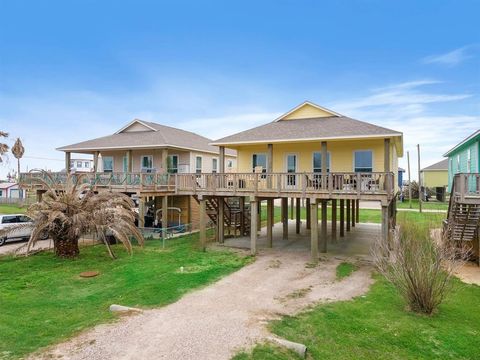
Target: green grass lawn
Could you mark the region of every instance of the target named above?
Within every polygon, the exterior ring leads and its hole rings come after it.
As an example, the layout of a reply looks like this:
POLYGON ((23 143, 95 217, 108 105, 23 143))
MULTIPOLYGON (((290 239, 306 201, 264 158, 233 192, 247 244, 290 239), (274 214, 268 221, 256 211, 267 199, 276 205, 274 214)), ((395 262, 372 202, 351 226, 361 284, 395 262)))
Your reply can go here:
MULTIPOLYGON (((402 220, 420 222, 425 224, 429 223, 433 224, 433 227, 441 227, 441 223, 446 217, 446 213, 424 213, 399 211, 397 214, 397 220, 400 221, 402 220)), ((360 209, 359 217, 360 223, 381 223, 381 211, 373 209, 360 209)), ((281 211, 280 207, 274 207, 274 216, 275 222, 281 222, 281 211)), ((262 220, 262 225, 266 227, 266 215, 267 213, 266 206, 262 206, 261 212, 262 220)), ((303 207, 301 210, 301 218, 306 220, 306 212, 303 207)), ((327 208, 327 216, 328 220, 331 220, 331 208, 327 208)), ((321 218, 320 209, 319 211, 319 219, 321 218)), ((339 215, 337 215, 337 221, 339 221, 339 215)))
MULTIPOLYGON (((428 201, 430 202, 422 202, 422 207, 423 209, 436 210, 448 210, 448 202, 428 201)), ((409 206, 409 201, 405 200, 403 203, 399 201, 397 201, 397 208, 407 209, 411 208, 409 206)), ((412 199, 412 209, 419 209, 419 204, 418 199, 412 199)))
POLYGON ((27 209, 27 207, 20 207, 16 205, 8 204, 0 204, 0 214, 10 214, 25 213, 27 209))
POLYGON ((356 270, 356 266, 354 264, 347 262, 342 262, 337 266, 336 271, 336 276, 337 280, 340 280, 350 275, 356 270))
POLYGON ((0 257, 0 335, 0 358, 18 358, 41 347, 61 341, 82 330, 102 322, 112 321, 116 317, 108 311, 109 304, 117 304, 147 308, 169 304, 179 299, 183 294, 216 280, 240 268, 250 260, 228 251, 213 251, 201 252, 196 249, 198 238, 193 234, 190 238, 186 237, 170 241, 166 249, 162 250, 160 241, 148 241, 145 249, 135 248, 133 256, 127 255, 123 249, 116 245, 117 260, 110 260, 104 246, 83 247, 79 258, 73 261, 56 259, 51 253, 42 253, 26 258, 0 257), (100 276, 88 279, 80 278, 79 273, 88 270, 100 271, 100 276), (183 274, 179 270, 181 266, 185 267, 183 274))
MULTIPOLYGON (((454 291, 440 307, 439 312, 431 317, 414 314, 405 310, 405 305, 394 288, 378 275, 376 281, 367 295, 350 301, 340 302, 317 306, 311 310, 294 317, 287 317, 271 323, 270 328, 272 332, 291 341, 302 343, 308 347, 308 359, 471 359, 478 358, 478 339, 480 339, 480 313, 479 308, 480 286, 462 284, 459 280, 454 280, 454 291)), ((259 359, 298 359, 295 355, 283 352, 266 344, 260 344, 250 354, 242 353, 237 356, 236 360, 259 359), (275 353, 274 357, 265 357, 269 350, 275 353)))

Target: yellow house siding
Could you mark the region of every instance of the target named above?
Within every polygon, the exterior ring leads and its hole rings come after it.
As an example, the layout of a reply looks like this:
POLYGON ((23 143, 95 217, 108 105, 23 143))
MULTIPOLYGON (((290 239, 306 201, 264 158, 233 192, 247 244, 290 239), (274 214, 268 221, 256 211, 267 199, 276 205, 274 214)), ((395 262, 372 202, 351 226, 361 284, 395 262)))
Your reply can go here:
MULTIPOLYGON (((330 154, 331 160, 331 172, 350 172, 354 171, 354 151, 359 150, 371 150, 373 154, 373 171, 384 171, 384 139, 375 139, 373 140, 351 140, 333 141, 327 142, 327 150, 330 154)), ((321 152, 321 142, 297 142, 299 143, 273 144, 273 172, 285 172, 286 168, 285 159, 287 154, 297 154, 298 172, 313 172, 313 152, 321 152)), ((238 154, 238 172, 252 172, 252 155, 255 153, 263 153, 267 154, 268 150, 267 144, 262 145, 242 146, 237 148, 238 154)), ((396 153, 393 152, 393 147, 392 145, 391 158, 391 169, 393 172, 397 165, 396 153)))
POLYGON ((281 119, 284 120, 299 119, 308 118, 327 117, 332 116, 332 113, 320 109, 308 104, 305 104, 305 105, 294 111, 288 115, 281 119))
POLYGON ((448 185, 448 170, 433 170, 431 171, 423 171, 422 173, 422 177, 423 185, 427 187, 443 187, 448 185))

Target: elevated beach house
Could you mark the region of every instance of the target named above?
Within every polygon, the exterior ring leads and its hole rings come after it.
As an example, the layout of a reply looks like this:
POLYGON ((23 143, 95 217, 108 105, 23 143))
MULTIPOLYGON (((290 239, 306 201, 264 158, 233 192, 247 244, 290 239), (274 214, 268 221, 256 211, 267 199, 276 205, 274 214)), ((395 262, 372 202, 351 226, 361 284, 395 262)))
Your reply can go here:
POLYGON ((421 182, 424 187, 435 190, 437 200, 441 201, 445 201, 445 196, 448 185, 448 166, 449 162, 448 158, 438 162, 424 168, 420 170, 421 176, 421 182))
MULTIPOLYGON (((302 234, 308 233, 312 261, 318 261, 318 251, 327 252, 327 203, 332 206, 331 237, 343 236, 359 221, 359 200, 378 201, 382 210, 382 236, 386 241, 395 222, 395 199, 398 188, 397 178, 398 160, 403 154, 403 136, 401 132, 353 119, 309 102, 305 102, 267 124, 208 143, 205 139, 191 133, 137 120, 110 136, 60 148, 65 154, 68 165, 71 152, 89 153, 94 155, 96 164, 101 154, 104 169, 97 169, 91 180, 92 186, 99 191, 103 188, 135 194, 143 201, 153 198, 163 198, 161 207, 167 208, 166 201, 176 202, 178 198, 192 198, 198 203, 200 236, 201 243, 205 245, 208 218, 215 224, 217 241, 223 242, 225 233, 232 230, 242 236, 249 236, 251 252, 256 254, 258 233, 261 222, 261 203, 267 202, 266 229, 267 244, 273 244, 274 200, 281 202, 283 238, 288 238, 288 200, 296 206, 296 233, 301 231, 300 204, 306 204, 307 220, 302 234), (318 212, 319 203, 321 207, 320 227, 318 212)), ((27 187, 34 174, 22 174, 23 182, 27 187)))

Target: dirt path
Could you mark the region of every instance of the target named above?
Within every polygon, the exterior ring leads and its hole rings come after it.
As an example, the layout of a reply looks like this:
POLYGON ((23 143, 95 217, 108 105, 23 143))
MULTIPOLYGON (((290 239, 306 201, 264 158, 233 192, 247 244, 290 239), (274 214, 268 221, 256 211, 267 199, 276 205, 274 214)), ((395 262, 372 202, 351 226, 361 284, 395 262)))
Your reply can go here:
POLYGON ((97 359, 229 359, 241 348, 247 348, 269 335, 265 327, 267 321, 284 314, 292 314, 315 302, 324 301, 346 300, 365 293, 372 282, 370 265, 357 259, 359 270, 340 282, 335 280, 335 268, 343 260, 327 256, 316 268, 305 267, 309 260, 308 253, 284 250, 263 252, 254 263, 219 281, 203 289, 190 293, 175 303, 159 309, 145 311, 141 314, 126 317, 113 324, 101 325, 47 351, 32 358, 97 359))

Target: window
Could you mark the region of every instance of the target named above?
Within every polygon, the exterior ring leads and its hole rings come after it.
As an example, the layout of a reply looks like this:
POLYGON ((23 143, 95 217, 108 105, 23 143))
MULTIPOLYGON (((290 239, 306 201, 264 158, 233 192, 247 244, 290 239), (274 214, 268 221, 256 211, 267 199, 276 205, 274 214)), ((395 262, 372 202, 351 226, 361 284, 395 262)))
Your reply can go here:
POLYGON ((78 169, 79 168, 82 168, 82 161, 77 161, 76 165, 78 169))
POLYGON ((153 167, 153 156, 151 155, 145 155, 141 157, 141 168, 144 169, 152 169, 153 167))
POLYGON ((212 173, 217 173, 218 167, 218 159, 214 158, 212 160, 212 173))
POLYGON ((457 165, 456 163, 457 167, 456 165, 457 169, 456 172, 459 173, 460 173, 460 154, 457 154, 457 165))
POLYGON ((18 221, 18 217, 16 216, 4 216, 2 219, 2 223, 5 224, 17 223, 18 221))
POLYGON ((361 150, 359 151, 355 151, 354 156, 354 171, 357 172, 372 172, 373 170, 373 155, 371 150, 361 150))
POLYGON ((113 157, 110 156, 107 156, 103 157, 104 172, 113 172, 113 157))
POLYGON ((196 158, 196 169, 195 171, 197 174, 202 173, 202 157, 198 156, 196 158))
POLYGON ((128 158, 127 156, 123 156, 122 163, 122 169, 124 173, 128 172, 128 158))
POLYGON ((231 169, 232 167, 233 169, 233 161, 231 160, 227 160, 227 168, 231 169))
POLYGON ((252 159, 252 171, 255 172, 255 168, 260 166, 261 168, 262 166, 262 172, 266 172, 267 170, 267 158, 266 154, 253 154, 252 159))
MULTIPOLYGON (((313 155, 313 172, 321 172, 322 170, 322 159, 321 152, 314 152, 313 155)), ((330 172, 330 152, 327 152, 327 172, 330 172)))
POLYGON ((168 173, 178 173, 178 155, 169 155, 167 159, 167 169, 168 173))
POLYGON ((90 168, 90 162, 85 162, 84 165, 85 168, 90 168))
POLYGON ((471 171, 471 149, 468 149, 467 152, 467 173, 470 173, 471 171))
POLYGON ((0 197, 3 197, 3 190, 0 190, 0 197))

